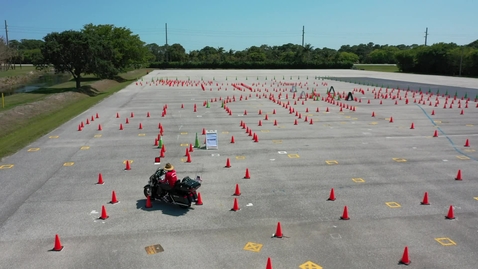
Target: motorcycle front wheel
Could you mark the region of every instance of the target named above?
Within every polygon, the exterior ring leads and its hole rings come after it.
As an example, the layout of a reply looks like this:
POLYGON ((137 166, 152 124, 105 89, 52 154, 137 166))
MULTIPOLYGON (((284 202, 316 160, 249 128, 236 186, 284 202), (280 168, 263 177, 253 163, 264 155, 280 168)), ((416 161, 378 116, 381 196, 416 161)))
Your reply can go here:
POLYGON ((147 199, 148 196, 152 197, 152 193, 151 188, 152 187, 146 186, 144 188, 144 194, 147 199))

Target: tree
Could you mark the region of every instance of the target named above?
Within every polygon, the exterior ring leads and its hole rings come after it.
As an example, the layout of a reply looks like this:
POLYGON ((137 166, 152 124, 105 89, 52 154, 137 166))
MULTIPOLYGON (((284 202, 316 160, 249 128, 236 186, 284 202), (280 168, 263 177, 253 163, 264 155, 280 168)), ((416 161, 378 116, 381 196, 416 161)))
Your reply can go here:
POLYGON ((179 62, 184 61, 187 57, 185 50, 183 46, 177 43, 174 44, 168 47, 168 50, 169 60, 175 62, 179 62))
POLYGON ((44 37, 45 42, 42 47, 41 50, 43 61, 40 63, 35 63, 39 68, 46 67, 50 64, 53 65, 56 73, 69 72, 75 80, 77 90, 81 85, 81 78, 82 74, 88 71, 94 60, 93 46, 93 41, 88 38, 84 33, 77 31, 70 30, 59 33, 55 32, 49 34, 44 37))
POLYGON ((160 62, 164 60, 165 59, 166 51, 166 47, 164 46, 160 46, 155 43, 150 43, 152 44, 148 44, 145 46, 150 53, 152 54, 153 58, 150 59, 154 61, 156 62, 160 62))
POLYGON ((412 50, 403 50, 401 51, 400 51, 395 54, 395 58, 397 62, 397 66, 400 71, 405 72, 414 72, 416 63, 415 58, 415 52, 412 50))
POLYGON ((341 62, 346 62, 357 63, 359 60, 359 56, 353 53, 349 52, 340 52, 338 55, 338 61, 341 62))

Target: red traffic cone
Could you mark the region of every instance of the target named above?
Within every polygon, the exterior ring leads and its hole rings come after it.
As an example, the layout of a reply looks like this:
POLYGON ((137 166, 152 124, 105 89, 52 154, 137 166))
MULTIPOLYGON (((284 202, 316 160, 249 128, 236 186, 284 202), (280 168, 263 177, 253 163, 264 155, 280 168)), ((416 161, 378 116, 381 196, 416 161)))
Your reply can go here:
POLYGON ((105 206, 103 204, 102 208, 102 212, 101 215, 99 219, 105 220, 106 219, 110 217, 107 215, 107 214, 105 206))
POLYGON ((101 131, 102 129, 102 127, 100 123, 98 126, 98 131, 101 131))
POLYGON ((235 143, 234 136, 231 137, 231 142, 229 143, 235 143))
POLYGON ((123 130, 123 126, 124 125, 120 124, 119 130, 123 130))
POLYGON ((139 124, 139 129, 143 129, 142 123, 139 124))
POLYGON ((462 174, 461 170, 458 170, 457 175, 455 179, 456 180, 462 180, 462 174))
POLYGON ((129 160, 126 160, 126 165, 125 170, 131 170, 131 168, 129 160))
POLYGON ((466 139, 466 141, 464 147, 470 147, 469 139, 466 139))
POLYGON ((328 200, 330 201, 334 201, 336 200, 334 190, 334 188, 332 188, 330 192, 330 194, 328 200))
POLYGON ((132 112, 131 111, 130 117, 133 118, 134 117, 134 113, 132 112))
POLYGON ((151 208, 152 206, 151 199, 149 195, 148 194, 146 201, 145 207, 147 208, 151 208))
POLYGON ((414 129, 414 123, 412 121, 410 129, 414 129))
POLYGON ((164 148, 161 148, 160 151, 160 158, 164 158, 165 156, 164 148))
POLYGON ((57 233, 55 236, 55 240, 54 249, 53 247, 52 251, 59 251, 63 250, 64 246, 62 246, 59 235, 57 233))
POLYGON ((187 147, 185 150, 185 155, 183 156, 188 156, 189 152, 187 147))
POLYGON ((232 211, 236 211, 240 210, 238 203, 238 202, 237 198, 234 198, 234 202, 233 207, 231 210, 232 211))
POLYGON ((264 120, 268 120, 268 114, 266 114, 264 120))
POLYGON ((281 228, 281 224, 282 223, 278 222, 276 230, 276 233, 272 235, 274 236, 272 237, 281 238, 283 237, 282 229, 281 228))
POLYGON ((129 124, 129 120, 130 119, 126 118, 125 123, 128 124, 129 124))
POLYGON ((408 249, 407 245, 404 249, 404 251, 401 259, 399 263, 401 264, 408 265, 412 262, 410 260, 409 258, 408 249))
POLYGON ((259 142, 258 136, 255 132, 254 135, 253 139, 255 143, 259 142))
POLYGON ((434 133, 433 137, 438 137, 438 130, 435 130, 434 133))
POLYGON ((189 144, 189 152, 193 152, 194 151, 193 148, 193 144, 189 144))
POLYGON ((298 123, 297 119, 295 119, 294 124, 294 125, 298 125, 298 123))
POLYGON ((150 112, 147 112, 147 117, 150 117, 150 112))
POLYGON ((231 159, 227 158, 225 168, 230 168, 231 166, 230 160, 231 159))
POLYGON ((259 110, 258 115, 262 115, 262 110, 259 110))
POLYGON ((100 172, 98 176, 98 180, 97 184, 102 185, 104 184, 103 178, 101 173, 100 172))
POLYGON ((339 218, 343 220, 348 220, 350 219, 348 213, 348 209, 346 205, 344 208, 343 215, 339 218))
POLYGON ((247 110, 245 110, 244 113, 244 115, 247 115, 247 110))
POLYGON ((269 256, 268 258, 266 266, 266 269, 273 269, 271 259, 269 256))
POLYGON ((454 214, 453 206, 451 205, 450 205, 447 216, 446 215, 446 219, 455 219, 454 214))
POLYGON ((436 111, 432 110, 431 115, 435 115, 435 112, 436 111))
POLYGON ((372 117, 375 117, 375 113, 373 111, 372 113, 372 117))
POLYGON ((202 135, 206 135, 206 131, 205 128, 203 128, 202 133, 202 135))
POLYGON ((82 124, 78 125, 78 131, 82 131, 82 129, 81 125, 82 124))
POLYGON ((389 122, 392 123, 393 123, 393 117, 390 117, 390 118, 389 122))
POLYGON ((110 202, 112 204, 120 203, 119 202, 117 199, 115 191, 112 191, 112 198, 110 202))
POLYGON ((246 170, 245 174, 244 179, 250 179, 250 175, 249 170, 247 167, 246 170))
POLYGON ((274 120, 274 126, 277 126, 278 125, 277 120, 274 120))
POLYGON ((203 203, 202 198, 200 193, 199 192, 197 193, 198 197, 196 203, 196 205, 203 205, 203 203))
POLYGON ((190 153, 188 151, 187 157, 187 161, 185 162, 190 163, 192 162, 190 153))
POLYGON ((430 205, 429 203, 428 196, 428 192, 425 192, 424 195, 423 201, 420 203, 423 205, 430 205))
POLYGON ((118 111, 116 114, 116 118, 119 118, 120 117, 118 111))
POLYGON ((86 120, 86 124, 89 125, 90 123, 88 117, 86 120))
POLYGON ((240 196, 241 194, 239 186, 239 184, 236 184, 234 195, 235 196, 240 196))
POLYGON ((260 120, 259 119, 258 126, 262 126, 262 121, 260 120))

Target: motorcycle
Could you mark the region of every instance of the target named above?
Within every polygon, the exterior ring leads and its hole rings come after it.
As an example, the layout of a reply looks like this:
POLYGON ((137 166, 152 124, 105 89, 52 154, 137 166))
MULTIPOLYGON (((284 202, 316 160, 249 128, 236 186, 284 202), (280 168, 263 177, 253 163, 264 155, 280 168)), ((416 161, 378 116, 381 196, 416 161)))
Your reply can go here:
POLYGON ((193 202, 197 202, 197 189, 202 185, 202 180, 200 176, 197 176, 196 179, 193 179, 188 176, 182 179, 177 181, 174 187, 172 187, 166 182, 164 182, 166 171, 162 168, 158 168, 154 174, 149 178, 148 184, 144 186, 144 195, 153 199, 161 201, 168 203, 177 205, 183 208, 190 208, 193 202))

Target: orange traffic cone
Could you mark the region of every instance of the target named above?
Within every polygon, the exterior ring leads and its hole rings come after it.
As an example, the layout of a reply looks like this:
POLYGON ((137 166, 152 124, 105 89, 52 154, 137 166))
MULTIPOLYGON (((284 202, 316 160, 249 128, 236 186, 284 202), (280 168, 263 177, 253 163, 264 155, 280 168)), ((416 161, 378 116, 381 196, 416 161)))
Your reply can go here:
POLYGON ((404 251, 401 259, 399 263, 402 264, 409 265, 411 262, 409 258, 408 249, 407 245, 404 249, 404 251))
POLYGON ((120 203, 119 202, 117 199, 115 191, 112 191, 112 198, 110 202, 112 204, 120 203))
POLYGON ((283 235, 281 227, 281 224, 282 223, 278 222, 276 230, 276 233, 272 235, 272 237, 281 238, 283 237, 283 235))
POLYGON ((129 120, 130 119, 126 118, 125 123, 128 124, 129 124, 129 120))
POLYGON ((438 137, 438 130, 435 130, 434 133, 433 137, 438 137))
POLYGON ((469 139, 466 139, 466 141, 464 147, 470 147, 469 139))
POLYGON ((187 156, 189 153, 189 152, 187 147, 185 150, 185 155, 183 156, 187 156))
POLYGON ((448 213, 446 217, 446 219, 455 219, 454 214, 453 206, 451 205, 450 205, 448 213))
POLYGON ((389 122, 392 123, 393 123, 393 117, 390 117, 390 118, 389 122))
POLYGON ((200 193, 199 192, 197 193, 198 197, 196 203, 196 205, 203 205, 203 203, 202 198, 200 193))
POLYGON ((249 170, 247 167, 246 170, 245 174, 244 179, 250 179, 250 175, 249 170))
POLYGON ((428 192, 425 192, 424 195, 423 201, 420 203, 423 205, 430 205, 429 203, 428 196, 428 192))
POLYGON ((235 193, 232 195, 236 196, 240 196, 241 194, 239 186, 239 184, 236 184, 235 193))
POLYGON ((260 120, 259 119, 258 126, 262 126, 262 121, 260 120))
POLYGON ((105 206, 103 204, 102 208, 102 212, 101 215, 99 219, 105 220, 106 219, 110 217, 107 215, 107 214, 105 206))
POLYGON ((336 200, 334 190, 334 188, 332 188, 330 192, 330 194, 328 200, 330 201, 334 201, 336 200))
POLYGON ((350 219, 348 213, 348 209, 346 205, 344 208, 343 214, 340 219, 344 220, 348 220, 350 219))
POLYGON ((235 143, 234 136, 231 137, 231 142, 229 143, 235 143))
POLYGON ((273 269, 271 259, 269 256, 268 258, 266 266, 266 269, 273 269))
POLYGON ((230 168, 231 166, 230 160, 231 159, 227 158, 225 168, 230 168))
POLYGON ((234 202, 233 207, 231 210, 232 211, 236 211, 240 210, 239 205, 238 207, 238 202, 237 198, 234 198, 234 202))
POLYGON ((187 163, 191 163, 192 162, 190 153, 189 152, 188 150, 187 157, 186 163, 187 161, 187 163))
POLYGON ((104 184, 103 178, 101 173, 99 173, 98 180, 97 184, 102 185, 104 184))
POLYGON ((414 129, 414 123, 412 122, 410 129, 414 129))
POLYGON ((189 152, 193 152, 193 144, 189 144, 189 152))
POLYGON ((461 170, 458 170, 457 175, 455 179, 456 180, 462 180, 462 175, 461 170))
POLYGON ((52 251, 59 251, 63 250, 64 246, 62 246, 59 235, 57 233, 55 236, 55 240, 54 249, 53 247, 52 251))
POLYGON ((146 201, 145 207, 147 208, 151 208, 152 206, 151 199, 149 195, 148 194, 146 201))
POLYGON ((124 125, 120 124, 119 130, 123 130, 123 126, 124 125))
POLYGON ((139 123, 139 129, 143 129, 142 123, 139 123))
POLYGON ((131 170, 131 168, 129 160, 126 160, 126 165, 125 170, 131 170))

